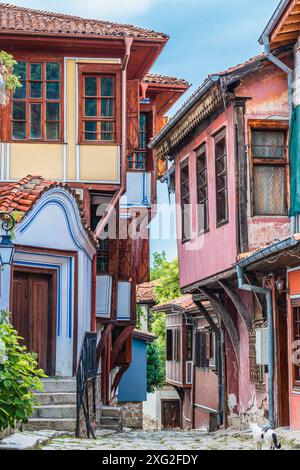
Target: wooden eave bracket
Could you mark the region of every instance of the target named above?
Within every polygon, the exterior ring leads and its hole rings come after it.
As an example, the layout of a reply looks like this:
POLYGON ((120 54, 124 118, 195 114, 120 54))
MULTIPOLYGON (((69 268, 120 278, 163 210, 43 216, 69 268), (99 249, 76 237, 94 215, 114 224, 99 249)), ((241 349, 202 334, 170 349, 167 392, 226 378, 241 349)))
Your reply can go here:
POLYGON ((227 281, 218 281, 219 285, 223 288, 226 293, 231 300, 245 324, 249 333, 251 332, 253 328, 251 315, 250 314, 247 308, 242 300, 235 290, 233 289, 227 281))

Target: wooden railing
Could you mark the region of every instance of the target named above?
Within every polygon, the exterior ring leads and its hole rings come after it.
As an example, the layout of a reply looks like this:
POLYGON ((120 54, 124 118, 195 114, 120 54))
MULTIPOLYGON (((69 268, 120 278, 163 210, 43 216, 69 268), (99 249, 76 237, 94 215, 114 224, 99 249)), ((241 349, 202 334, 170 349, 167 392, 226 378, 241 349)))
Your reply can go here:
POLYGON ((89 438, 91 437, 96 438, 95 434, 96 426, 96 388, 97 372, 96 357, 97 335, 96 333, 86 333, 83 343, 76 375, 77 389, 77 405, 76 428, 76 437, 81 438, 89 438))

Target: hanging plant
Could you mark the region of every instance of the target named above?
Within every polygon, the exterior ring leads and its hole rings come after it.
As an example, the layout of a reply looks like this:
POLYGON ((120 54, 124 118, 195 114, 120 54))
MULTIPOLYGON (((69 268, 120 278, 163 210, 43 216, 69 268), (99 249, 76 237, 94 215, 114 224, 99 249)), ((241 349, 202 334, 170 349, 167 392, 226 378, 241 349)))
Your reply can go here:
POLYGON ((14 59, 12 55, 2 50, 0 53, 0 104, 5 106, 9 101, 10 97, 16 90, 18 88, 22 86, 20 82, 18 77, 13 73, 14 67, 17 63, 14 59))

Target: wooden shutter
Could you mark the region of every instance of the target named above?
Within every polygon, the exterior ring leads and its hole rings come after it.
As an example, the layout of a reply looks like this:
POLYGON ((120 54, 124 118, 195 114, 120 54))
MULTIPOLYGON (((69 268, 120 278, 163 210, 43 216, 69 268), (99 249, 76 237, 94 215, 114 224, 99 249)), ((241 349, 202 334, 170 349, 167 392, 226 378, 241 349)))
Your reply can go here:
POLYGON ((172 361, 173 357, 173 330, 169 329, 167 331, 167 361, 172 361))
POLYGON ((168 121, 168 117, 166 116, 157 116, 156 119, 156 127, 155 132, 156 134, 159 133, 162 128, 166 125, 168 121))
POLYGON ((139 107, 140 109, 139 100, 140 96, 139 89, 139 80, 129 80, 127 83, 127 148, 128 152, 139 148, 139 107))

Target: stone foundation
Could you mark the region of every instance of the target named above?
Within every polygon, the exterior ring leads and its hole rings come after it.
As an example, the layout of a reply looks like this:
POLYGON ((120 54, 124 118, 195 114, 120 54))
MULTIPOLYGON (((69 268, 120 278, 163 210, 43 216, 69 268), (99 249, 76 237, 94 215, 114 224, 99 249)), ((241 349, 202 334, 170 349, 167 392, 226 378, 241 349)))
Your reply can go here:
POLYGON ((148 431, 151 430, 158 430, 159 426, 158 427, 158 422, 153 418, 150 416, 146 414, 144 414, 143 419, 143 429, 148 431))
POLYGON ((122 408, 123 426, 126 427, 134 429, 143 429, 143 403, 141 402, 119 402, 118 405, 122 408))
POLYGON ((250 405, 248 409, 238 415, 233 413, 228 417, 228 423, 230 428, 241 430, 245 430, 249 429, 249 422, 256 423, 261 426, 268 424, 268 406, 267 397, 265 397, 259 404, 254 400, 252 404, 250 405))

